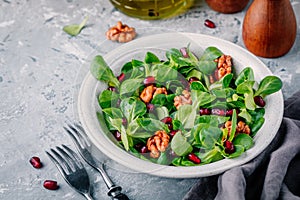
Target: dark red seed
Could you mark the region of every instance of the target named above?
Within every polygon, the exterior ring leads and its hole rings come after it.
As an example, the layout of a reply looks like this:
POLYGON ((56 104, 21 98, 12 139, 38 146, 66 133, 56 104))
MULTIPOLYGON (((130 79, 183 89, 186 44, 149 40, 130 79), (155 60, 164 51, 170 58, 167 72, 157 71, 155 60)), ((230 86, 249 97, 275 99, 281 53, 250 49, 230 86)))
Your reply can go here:
POLYGON ((150 112, 154 111, 155 107, 154 104, 148 103, 146 106, 148 111, 150 112))
POLYGON ((260 96, 255 96, 254 99, 255 104, 261 107, 264 107, 265 106, 265 102, 263 98, 260 96))
POLYGON ((117 141, 121 141, 121 133, 118 131, 114 131, 113 134, 117 141))
POLYGON ((235 149, 233 143, 227 140, 224 142, 225 152, 225 153, 230 154, 234 153, 235 149))
POLYGON ((34 157, 31 158, 30 161, 29 161, 34 168, 41 168, 42 166, 42 164, 39 157, 34 156, 34 157))
POLYGON ((51 190, 55 190, 58 189, 58 185, 56 181, 50 180, 45 180, 43 184, 43 186, 47 189, 51 190))
POLYGON ((112 91, 116 91, 116 88, 112 86, 109 86, 107 89, 107 90, 112 91))
POLYGON ((171 132, 169 133, 172 138, 178 131, 179 130, 171 130, 173 131, 169 131, 171 132))
POLYGON ((228 116, 232 116, 233 114, 233 109, 228 109, 230 110, 226 110, 226 114, 224 115, 228 116))
POLYGON ((210 28, 215 28, 216 26, 214 22, 208 19, 206 19, 204 23, 204 25, 210 28))
POLYGON ((199 79, 195 77, 191 77, 191 79, 190 77, 188 81, 191 85, 192 82, 199 81, 199 79))
POLYGON ((198 156, 193 153, 189 153, 188 155, 188 159, 194 163, 196 164, 200 164, 201 162, 201 160, 198 156))
POLYGON ((146 85, 147 86, 152 84, 155 83, 155 77, 151 76, 149 76, 145 78, 143 82, 145 86, 146 85))
POLYGON ((221 116, 225 116, 226 113, 225 110, 217 108, 213 108, 211 111, 211 114, 221 116))
POLYGON ((122 122, 123 126, 126 126, 127 124, 127 119, 126 118, 122 118, 122 122))
POLYGON ((116 78, 120 81, 118 82, 123 82, 125 79, 125 75, 126 74, 122 73, 116 78))
POLYGON ((202 115, 210 115, 211 114, 211 110, 207 108, 200 108, 199 114, 202 115))
POLYGON ((188 52, 186 47, 182 48, 181 47, 180 51, 183 57, 185 58, 189 58, 188 52))
POLYGON ((166 117, 161 120, 161 121, 166 124, 168 124, 172 123, 172 118, 170 117, 166 117))
POLYGON ((147 153, 148 152, 148 148, 146 146, 142 146, 140 150, 140 153, 147 153))

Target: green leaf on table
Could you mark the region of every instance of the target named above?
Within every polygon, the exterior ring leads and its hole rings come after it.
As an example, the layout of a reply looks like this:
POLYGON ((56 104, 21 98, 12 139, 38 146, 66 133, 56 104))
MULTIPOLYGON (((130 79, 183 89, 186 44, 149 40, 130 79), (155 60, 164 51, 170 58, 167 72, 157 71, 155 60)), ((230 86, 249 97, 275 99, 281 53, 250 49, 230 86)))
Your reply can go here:
POLYGON ((87 22, 88 18, 89 17, 85 17, 83 21, 79 24, 77 24, 67 25, 63 27, 63 31, 72 36, 77 36, 85 26, 87 22))

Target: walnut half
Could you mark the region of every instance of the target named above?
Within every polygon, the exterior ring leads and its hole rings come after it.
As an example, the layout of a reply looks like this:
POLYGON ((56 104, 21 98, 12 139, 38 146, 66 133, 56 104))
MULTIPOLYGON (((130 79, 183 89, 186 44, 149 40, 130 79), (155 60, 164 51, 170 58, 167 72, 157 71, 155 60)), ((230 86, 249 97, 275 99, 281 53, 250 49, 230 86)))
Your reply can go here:
POLYGON ((160 156, 160 152, 164 152, 166 149, 169 143, 170 137, 165 131, 161 130, 157 131, 156 131, 154 135, 147 140, 147 147, 150 152, 150 156, 153 158, 157 158, 160 156))
POLYGON ((182 95, 176 96, 174 99, 174 106, 176 107, 177 111, 181 105, 192 104, 192 101, 191 96, 189 91, 185 90, 183 90, 182 93, 182 95))
POLYGON ((108 40, 117 41, 121 43, 129 42, 135 38, 136 34, 135 28, 131 27, 127 26, 129 25, 124 24, 123 25, 121 21, 118 21, 117 25, 113 27, 112 27, 106 32, 106 36, 108 40))

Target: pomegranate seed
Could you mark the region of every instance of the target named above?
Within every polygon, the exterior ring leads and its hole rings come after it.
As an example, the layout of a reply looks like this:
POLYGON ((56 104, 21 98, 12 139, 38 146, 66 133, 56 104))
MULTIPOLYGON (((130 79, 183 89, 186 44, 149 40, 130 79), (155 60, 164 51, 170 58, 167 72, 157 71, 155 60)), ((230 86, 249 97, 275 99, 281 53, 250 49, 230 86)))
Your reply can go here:
POLYGON ((263 98, 260 96, 255 96, 254 99, 255 104, 261 107, 264 107, 265 106, 265 102, 263 98))
POLYGON ((33 156, 30 160, 31 165, 35 168, 41 168, 42 166, 42 164, 39 157, 34 156, 34 158, 33 156))
POLYGON ((154 111, 155 107, 153 104, 149 103, 146 105, 148 111, 150 112, 154 111))
POLYGON ((140 153, 147 153, 148 152, 148 148, 144 145, 140 150, 140 153))
POLYGON ((211 114, 211 110, 207 108, 200 108, 199 114, 202 115, 210 115, 211 114))
POLYGON ((125 79, 125 75, 126 74, 122 73, 116 78, 120 81, 118 82, 123 82, 125 79))
POLYGON ((225 152, 225 153, 230 154, 234 153, 235 149, 233 143, 227 140, 224 142, 225 152))
POLYGON ((50 180, 45 180, 43 184, 43 186, 47 189, 51 190, 55 190, 58 189, 58 185, 56 181, 50 180))
POLYGON ((121 141, 121 133, 118 131, 114 131, 113 134, 117 141, 121 141))
POLYGON ((122 122, 123 126, 126 126, 127 124, 127 119, 126 118, 122 118, 122 122))
POLYGON ((181 48, 180 51, 183 57, 185 58, 189 58, 189 57, 188 53, 187 48, 183 47, 185 48, 181 48))
POLYGON ((191 77, 191 79, 190 77, 188 81, 191 85, 192 82, 199 81, 199 79, 195 77, 191 77))
POLYGON ((232 116, 233 114, 233 109, 228 109, 230 110, 226 110, 225 115, 228 116, 232 116))
POLYGON ((112 91, 114 91, 115 93, 116 89, 116 88, 112 86, 109 86, 107 89, 107 90, 112 91))
POLYGON ((217 108, 213 108, 215 109, 212 109, 211 113, 214 115, 223 116, 225 116, 226 113, 225 110, 217 108))
POLYGON ((145 78, 143 82, 145 86, 148 86, 154 83, 155 83, 155 77, 151 76, 149 76, 145 78))
POLYGON ((193 153, 189 153, 188 155, 188 159, 194 163, 196 164, 200 164, 201 162, 200 158, 196 155, 193 153))
POLYGON ((170 117, 166 117, 161 120, 161 121, 166 124, 172 123, 172 118, 170 117))
POLYGON ((206 19, 204 23, 204 25, 210 28, 215 28, 216 26, 214 22, 208 19, 206 19))
POLYGON ((172 137, 179 131, 177 130, 174 130, 170 131, 170 136, 172 137))
POLYGON ((170 131, 171 130, 173 129, 172 118, 170 117, 166 117, 160 121, 164 122, 163 123, 167 124, 167 125, 170 131))

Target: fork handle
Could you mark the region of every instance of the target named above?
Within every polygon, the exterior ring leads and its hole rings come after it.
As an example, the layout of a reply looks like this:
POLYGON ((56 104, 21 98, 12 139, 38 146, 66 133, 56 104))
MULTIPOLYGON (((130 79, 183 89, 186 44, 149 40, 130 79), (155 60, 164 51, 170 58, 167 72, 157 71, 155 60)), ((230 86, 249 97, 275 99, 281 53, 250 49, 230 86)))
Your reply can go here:
POLYGON ((129 199, 125 194, 121 193, 112 198, 114 200, 129 200, 129 199))
POLYGON ((108 189, 110 189, 115 186, 114 184, 109 177, 104 169, 103 164, 102 165, 95 167, 99 172, 101 175, 108 189))
POLYGON ((112 199, 113 200, 129 200, 129 199, 125 194, 121 193, 122 189, 122 187, 120 186, 116 186, 111 180, 107 174, 104 168, 104 163, 102 163, 102 165, 95 167, 100 173, 108 189, 109 189, 108 194, 112 199))

